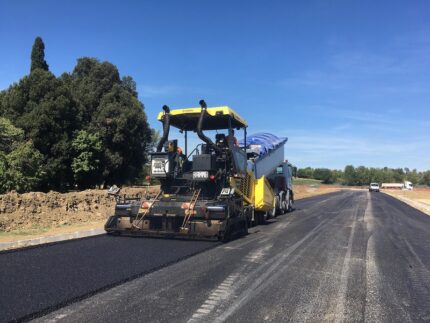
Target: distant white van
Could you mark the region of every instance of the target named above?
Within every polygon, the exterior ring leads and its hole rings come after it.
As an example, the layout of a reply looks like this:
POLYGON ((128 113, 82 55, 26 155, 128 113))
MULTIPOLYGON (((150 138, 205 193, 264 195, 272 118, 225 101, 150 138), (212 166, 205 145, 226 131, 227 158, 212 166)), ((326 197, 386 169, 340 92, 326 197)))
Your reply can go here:
POLYGON ((379 192, 380 190, 379 183, 370 183, 369 188, 369 192, 379 192))

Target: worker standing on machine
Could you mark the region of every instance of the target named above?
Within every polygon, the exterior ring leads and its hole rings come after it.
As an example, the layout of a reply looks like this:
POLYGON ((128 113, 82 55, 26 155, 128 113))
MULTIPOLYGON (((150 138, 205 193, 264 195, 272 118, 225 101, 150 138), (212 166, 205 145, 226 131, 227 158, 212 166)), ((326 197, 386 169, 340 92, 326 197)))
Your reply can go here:
POLYGON ((184 155, 181 147, 178 147, 177 150, 177 157, 181 165, 181 167, 186 158, 186 156, 184 155))
POLYGON ((232 129, 230 134, 226 137, 227 142, 231 141, 232 142, 234 146, 238 146, 238 141, 234 134, 234 130, 232 129))
POLYGON ((182 173, 183 171, 184 164, 186 160, 186 156, 184 155, 182 150, 181 147, 178 147, 177 150, 176 157, 175 155, 176 168, 175 172, 178 173, 182 173))

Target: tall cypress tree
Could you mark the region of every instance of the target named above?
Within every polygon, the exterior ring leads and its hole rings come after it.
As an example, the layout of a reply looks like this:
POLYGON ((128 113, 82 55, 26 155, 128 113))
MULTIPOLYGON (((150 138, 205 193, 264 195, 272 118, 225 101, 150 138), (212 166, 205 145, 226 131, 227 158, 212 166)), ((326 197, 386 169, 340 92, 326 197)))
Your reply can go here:
POLYGON ((31 72, 38 68, 48 71, 49 67, 45 60, 45 55, 44 51, 45 47, 43 41, 41 37, 36 37, 35 41, 32 48, 31 57, 31 72))

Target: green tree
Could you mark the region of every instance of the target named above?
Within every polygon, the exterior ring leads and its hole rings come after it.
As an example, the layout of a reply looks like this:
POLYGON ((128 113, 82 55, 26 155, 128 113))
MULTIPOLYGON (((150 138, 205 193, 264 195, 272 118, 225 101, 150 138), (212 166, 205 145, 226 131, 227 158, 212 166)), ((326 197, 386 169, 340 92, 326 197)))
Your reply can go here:
POLYGON ((324 168, 316 168, 313 173, 313 177, 316 179, 321 180, 325 184, 330 184, 334 183, 335 180, 330 169, 324 168))
POLYGON ((124 76, 121 81, 122 86, 128 91, 135 97, 137 98, 138 93, 137 92, 136 82, 134 81, 132 77, 128 76, 124 76))
POLYGON ((412 169, 414 170, 408 172, 406 175, 406 179, 411 182, 415 185, 419 183, 420 178, 420 174, 418 173, 416 169, 412 169))
POLYGON ((159 131, 154 129, 150 129, 151 137, 151 139, 147 146, 147 153, 149 153, 155 150, 161 138, 161 135, 159 131))
POLYGON ((158 138, 156 132, 152 133, 147 123, 143 105, 137 98, 136 84, 130 76, 126 76, 120 79, 119 72, 115 66, 107 62, 100 62, 96 59, 86 57, 78 60, 76 67, 71 75, 63 75, 62 79, 68 84, 74 98, 77 103, 79 119, 83 129, 93 133, 97 133, 104 146, 104 155, 102 159, 104 168, 103 175, 104 182, 111 184, 118 184, 130 182, 133 178, 142 173, 143 166, 146 160, 146 155, 152 147, 152 140, 158 138))
POLYGON ((16 123, 16 120, 23 114, 27 104, 28 98, 28 91, 24 91, 24 87, 23 85, 25 81, 29 77, 25 77, 18 83, 20 84, 15 83, 6 90, 1 93, 1 105, 0 115, 14 121, 13 123, 16 123))
POLYGON ((125 79, 127 84, 122 86, 118 70, 114 65, 108 62, 99 62, 98 59, 85 57, 79 59, 71 75, 63 75, 62 78, 67 83, 78 106, 79 119, 80 119, 84 126, 90 123, 99 107, 102 97, 111 91, 114 85, 121 85, 124 90, 133 92, 129 87, 133 87, 131 77, 125 79))
POLYGON ((406 178, 404 170, 402 168, 392 169, 393 177, 393 181, 396 182, 403 182, 405 179, 406 178))
POLYGON ((369 183, 374 183, 372 182, 381 183, 383 182, 383 174, 381 169, 377 168, 368 168, 367 172, 368 174, 368 179, 369 183))
POLYGON ((425 185, 430 186, 430 171, 425 171, 424 173, 423 171, 422 177, 420 181, 420 185, 421 184, 425 185))
POLYGON ((303 178, 313 178, 313 169, 310 167, 305 167, 307 168, 302 168, 298 169, 297 173, 298 177, 303 178))
POLYGON ((36 150, 31 141, 24 141, 24 135, 23 130, 12 125, 10 121, 4 118, 0 118, 0 192, 4 192, 14 190, 21 192, 38 188, 39 184, 43 177, 42 162, 43 157, 37 149, 36 150))
POLYGON ((351 165, 347 165, 344 170, 344 184, 349 185, 356 185, 356 177, 355 168, 351 165))
POLYGON ((9 182, 8 165, 6 157, 7 156, 4 152, 0 151, 0 193, 4 193, 7 192, 9 186, 9 182))
POLYGON ((343 179, 343 171, 341 170, 332 170, 332 175, 334 184, 335 183, 341 183, 343 179))
POLYGON ((297 166, 293 166, 292 169, 292 176, 297 177, 298 175, 297 174, 298 170, 297 166))
POLYGON ((27 141, 20 144, 10 153, 6 157, 7 170, 6 175, 6 181, 2 183, 2 188, 5 192, 13 189, 21 193, 33 190, 38 188, 44 174, 42 164, 43 166, 43 157, 39 151, 35 149, 31 141, 27 141))
POLYGON ((3 105, 3 101, 6 94, 6 91, 0 91, 0 116, 2 116, 4 111, 3 105))
POLYGON ((4 183, 8 182, 7 189, 14 187, 25 189, 21 182, 17 187, 9 176, 28 179, 29 187, 37 186, 43 190, 63 190, 75 186, 88 187, 105 182, 121 184, 132 182, 137 174, 141 174, 153 141, 157 138, 157 133, 151 131, 147 122, 143 104, 138 99, 136 84, 130 76, 120 77, 117 67, 108 62, 101 62, 93 58, 80 58, 72 73, 64 73, 58 78, 49 71, 44 56, 44 44, 39 36, 35 41, 32 51, 31 73, 0 93, 0 136, 0 161, 4 183), (36 160, 41 156, 40 171, 33 176, 37 181, 32 179, 32 172, 21 163, 19 157, 26 154, 36 160), (31 155, 29 146, 19 146, 24 143, 30 143, 35 152, 31 155), (16 173, 5 171, 12 165, 16 173), (15 142, 16 147, 9 144, 15 142))
POLYGON ((62 80, 56 78, 49 72, 40 69, 33 72, 28 78, 29 86, 29 91, 26 112, 17 120, 17 124, 23 128, 27 137, 33 141, 34 145, 44 156, 44 165, 46 173, 45 181, 41 184, 44 190, 53 189, 63 190, 72 186, 74 181, 73 172, 71 168, 72 154, 71 142, 73 138, 73 133, 79 125, 77 118, 77 108, 69 90, 62 80))
POLYGON ((128 183, 139 174, 143 165, 146 161, 146 156, 145 152, 151 141, 151 131, 146 120, 146 117, 143 111, 143 105, 129 92, 124 90, 120 84, 114 86, 111 91, 104 96, 92 122, 91 128, 94 132, 98 132, 103 142, 105 149, 105 164, 104 177, 107 184, 118 183, 116 184, 128 183))
POLYGON ((353 185, 359 185, 357 186, 365 185, 369 185, 370 183, 369 173, 367 168, 363 166, 358 166, 360 167, 355 168, 355 180, 353 185))
POLYGON ((32 72, 37 69, 41 69, 47 71, 48 71, 49 68, 47 63, 45 60, 45 51, 44 53, 45 47, 43 41, 41 37, 36 37, 36 38, 33 45, 31 55, 31 67, 30 71, 32 72))
POLYGON ((103 169, 102 161, 103 155, 103 146, 98 134, 93 134, 83 130, 81 130, 73 141, 72 145, 75 156, 71 165, 73 170, 75 180, 80 188, 88 188, 100 183, 103 169))
POLYGON ((22 140, 24 136, 24 132, 22 129, 15 127, 7 118, 0 117, 0 151, 4 153, 10 153, 14 145, 22 140))
POLYGON ((21 118, 26 116, 29 113, 48 96, 53 97, 57 96, 57 91, 62 89, 59 82, 51 72, 40 69, 36 69, 29 76, 25 76, 18 82, 9 87, 9 89, 5 91, 2 100, 2 111, 1 115, 7 118, 20 128, 24 128, 26 121, 22 122, 21 118))

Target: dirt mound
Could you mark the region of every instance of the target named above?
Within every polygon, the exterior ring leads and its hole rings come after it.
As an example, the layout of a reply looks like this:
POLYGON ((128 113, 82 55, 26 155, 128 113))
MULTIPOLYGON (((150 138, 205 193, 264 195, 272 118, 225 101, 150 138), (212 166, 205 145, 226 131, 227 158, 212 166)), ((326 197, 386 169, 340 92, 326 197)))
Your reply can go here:
MULTIPOLYGON (((22 194, 11 192, 6 194, 0 195, 0 231, 10 231, 20 229, 26 229, 38 227, 48 227, 75 224, 107 219, 106 218, 114 212, 115 199, 107 194, 107 190, 84 190, 86 191, 65 193, 51 192, 46 193, 38 192, 33 192, 22 194)), ((121 190, 121 194, 135 194, 140 193, 145 194, 147 188, 125 188, 121 190)), ((157 187, 152 187, 150 191, 153 192, 157 190, 157 187)))

